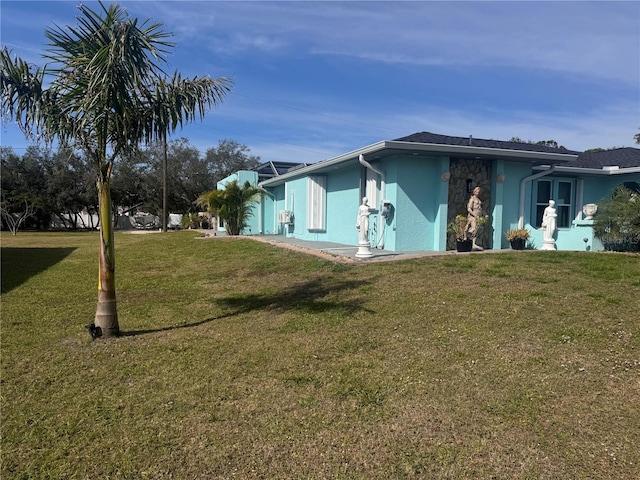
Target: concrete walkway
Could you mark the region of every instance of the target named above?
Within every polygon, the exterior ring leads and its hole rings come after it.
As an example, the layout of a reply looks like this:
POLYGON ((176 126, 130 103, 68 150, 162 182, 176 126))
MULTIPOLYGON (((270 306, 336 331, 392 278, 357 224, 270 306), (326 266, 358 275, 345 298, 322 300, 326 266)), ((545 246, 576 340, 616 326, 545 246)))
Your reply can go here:
MULTIPOLYGON (((503 250, 486 250, 479 252, 459 253, 455 251, 437 252, 422 251, 418 252, 395 252, 382 249, 371 248, 373 256, 368 258, 359 258, 355 255, 358 250, 357 245, 348 245, 330 242, 318 241, 309 241, 277 235, 247 235, 233 238, 252 239, 277 246, 307 253, 333 260, 348 263, 367 263, 408 259, 432 256, 474 255, 483 253, 505 251, 503 250)), ((210 230, 201 230, 206 238, 230 238, 223 233, 217 232, 215 236, 210 230)))

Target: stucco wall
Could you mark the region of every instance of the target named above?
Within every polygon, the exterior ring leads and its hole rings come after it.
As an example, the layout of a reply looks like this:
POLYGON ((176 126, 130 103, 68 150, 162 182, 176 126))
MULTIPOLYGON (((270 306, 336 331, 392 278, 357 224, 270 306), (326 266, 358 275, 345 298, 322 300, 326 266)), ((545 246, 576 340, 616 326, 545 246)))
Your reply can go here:
POLYGON ((327 229, 323 232, 315 232, 316 238, 349 245, 358 245, 358 233, 355 227, 356 223, 358 208, 360 204, 360 167, 338 170, 327 177, 327 216, 326 221, 327 229))
POLYGON ((282 234, 284 230, 282 225, 279 224, 279 212, 284 209, 284 185, 270 188, 267 195, 262 196, 260 205, 261 211, 261 233, 266 234, 282 234))
POLYGON ((415 251, 434 250, 436 230, 436 220, 440 203, 439 193, 441 181, 440 157, 404 156, 396 158, 398 171, 395 225, 395 246, 398 251, 415 251))
POLYGON ((357 245, 357 231, 355 227, 358 208, 360 200, 360 166, 355 166, 334 171, 326 176, 326 230, 307 230, 307 177, 289 180, 286 185, 286 208, 294 212, 294 225, 286 228, 284 233, 288 236, 300 239, 314 241, 327 241, 348 244, 357 245))

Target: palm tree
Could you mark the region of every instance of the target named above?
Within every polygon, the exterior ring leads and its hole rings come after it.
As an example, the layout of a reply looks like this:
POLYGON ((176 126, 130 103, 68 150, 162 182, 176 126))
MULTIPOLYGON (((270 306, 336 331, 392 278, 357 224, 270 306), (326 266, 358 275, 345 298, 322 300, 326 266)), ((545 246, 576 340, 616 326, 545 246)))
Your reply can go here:
POLYGON ((264 192, 261 188, 253 186, 247 180, 241 187, 236 179, 226 185, 224 190, 215 190, 204 193, 196 200, 196 204, 207 209, 211 213, 224 220, 227 234, 232 235, 240 235, 244 228, 248 227, 248 220, 253 214, 253 203, 257 202, 257 197, 264 192))
POLYGON ((49 142, 56 139, 62 144, 70 144, 84 151, 94 165, 100 208, 100 239, 98 301, 95 323, 104 337, 120 334, 116 307, 114 238, 111 211, 110 179, 114 163, 118 156, 131 154, 142 143, 166 139, 167 132, 172 132, 185 123, 203 117, 207 109, 220 103, 232 84, 228 78, 197 77, 185 80, 176 72, 170 79, 160 67, 173 43, 168 40, 171 34, 164 31, 161 24, 146 22, 140 24, 117 5, 106 7, 100 2, 100 12, 96 12, 83 5, 79 5, 78 27, 57 27, 44 30, 51 46, 43 56, 49 62, 43 68, 30 66, 20 58, 13 58, 5 46, 0 52, 0 95, 3 114, 14 119, 26 135, 49 142))

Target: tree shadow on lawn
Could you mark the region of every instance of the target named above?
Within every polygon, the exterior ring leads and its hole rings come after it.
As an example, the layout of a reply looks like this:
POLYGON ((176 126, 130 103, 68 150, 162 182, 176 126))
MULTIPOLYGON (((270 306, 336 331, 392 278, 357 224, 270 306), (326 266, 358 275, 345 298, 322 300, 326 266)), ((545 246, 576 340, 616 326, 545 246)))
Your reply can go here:
POLYGON ((346 301, 323 299, 329 294, 334 292, 357 289, 369 283, 365 281, 324 281, 320 279, 314 279, 272 294, 250 294, 233 296, 214 300, 221 307, 226 307, 229 311, 223 314, 196 322, 155 329, 127 331, 120 332, 122 336, 132 336, 186 328, 196 327, 213 321, 257 311, 271 311, 280 313, 288 311, 298 311, 308 313, 338 313, 346 316, 358 311, 372 312, 363 306, 363 296, 346 301))
POLYGON ((73 252, 76 248, 52 248, 40 247, 24 248, 4 247, 0 249, 1 261, 1 293, 4 294, 19 286, 34 276, 46 270, 61 261, 73 252))

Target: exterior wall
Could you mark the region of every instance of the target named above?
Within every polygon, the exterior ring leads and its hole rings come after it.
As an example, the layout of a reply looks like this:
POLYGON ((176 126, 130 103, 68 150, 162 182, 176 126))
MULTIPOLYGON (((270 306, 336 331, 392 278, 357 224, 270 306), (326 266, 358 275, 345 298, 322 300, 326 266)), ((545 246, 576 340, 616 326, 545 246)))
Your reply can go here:
MULTIPOLYGON (((326 224, 327 228, 325 232, 314 232, 318 238, 333 242, 351 245, 358 245, 358 232, 355 227, 358 209, 361 201, 360 182, 360 169, 356 167, 337 171, 327 176, 327 213, 326 224)), ((372 215, 370 223, 371 228, 374 224, 374 219, 372 215)))
POLYGON ((307 225, 307 176, 287 181, 284 187, 285 193, 283 209, 291 210, 294 215, 294 224, 285 228, 283 232, 288 237, 312 241, 325 241, 357 245, 357 231, 355 227, 358 208, 360 201, 360 166, 336 170, 326 176, 326 230, 308 230, 307 225))
POLYGON ((448 157, 421 157, 403 156, 393 158, 397 166, 397 186, 395 210, 396 212, 393 227, 395 234, 395 250, 400 251, 430 251, 442 249, 441 237, 443 233, 441 222, 442 214, 441 205, 446 203, 446 196, 443 203, 442 192, 447 188, 441 179, 442 173, 442 165, 448 165, 448 157))
POLYGON ((607 177, 601 176, 591 176, 579 177, 577 182, 581 183, 576 200, 576 215, 570 229, 559 230, 557 233, 556 246, 557 250, 564 250, 583 251, 587 250, 594 251, 600 251, 605 249, 601 241, 593 235, 593 220, 585 220, 582 211, 584 205, 591 203, 599 204, 604 199, 610 196, 615 188, 625 182, 634 181, 640 183, 640 175, 612 175, 607 177))
POLYGON ((285 209, 293 213, 294 223, 285 227, 284 232, 285 236, 293 238, 297 238, 309 240, 316 240, 305 235, 306 229, 306 201, 307 181, 306 176, 288 181, 285 185, 285 209))
POLYGON ((285 226, 279 223, 279 212, 284 209, 284 186, 280 186, 270 189, 268 194, 261 197, 260 207, 260 233, 265 234, 283 234, 285 226))
MULTIPOLYGON (((554 236, 556 240, 555 244, 556 250, 571 251, 600 251, 604 249, 602 242, 593 236, 593 221, 583 219, 582 209, 585 204, 592 203, 598 204, 605 198, 610 196, 616 186, 621 185, 625 182, 633 181, 640 182, 640 175, 583 175, 583 176, 559 172, 550 175, 544 179, 553 179, 570 180, 575 182, 575 189, 572 200, 573 204, 573 220, 568 228, 558 228, 554 236)), ((529 245, 536 250, 542 246, 543 234, 535 224, 534 197, 531 184, 529 183, 526 196, 527 202, 527 207, 525 211, 527 221, 525 226, 530 230, 531 234, 529 245)))
MULTIPOLYGON (((503 170, 504 180, 501 186, 502 193, 501 198, 496 198, 495 209, 500 205, 501 215, 502 222, 500 228, 496 228, 494 236, 494 249, 507 249, 511 247, 506 239, 505 234, 508 230, 518 228, 519 217, 520 213, 520 184, 523 179, 532 175, 531 165, 520 162, 513 162, 505 161, 503 170)), ((531 181, 525 184, 524 226, 531 231, 535 228, 529 224, 531 216, 531 181)))
POLYGON ((582 205, 579 206, 581 210, 584 204, 593 203, 597 204, 605 198, 610 197, 613 191, 617 186, 621 186, 625 182, 635 182, 640 183, 640 174, 636 174, 634 175, 614 175, 606 177, 586 177, 583 179, 584 191, 582 205))
POLYGON ((380 166, 384 171, 386 175, 386 185, 384 195, 380 200, 386 200, 390 202, 390 208, 389 215, 385 218, 380 219, 378 214, 372 215, 371 220, 371 224, 377 225, 378 235, 374 237, 373 246, 377 246, 390 251, 399 251, 397 240, 397 228, 396 224, 398 215, 398 199, 399 195, 398 180, 398 174, 399 168, 398 163, 389 160, 385 160, 380 166))

